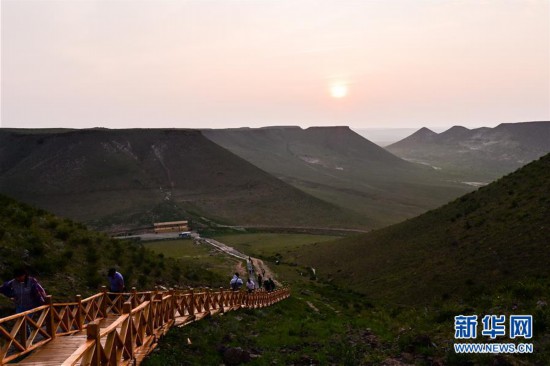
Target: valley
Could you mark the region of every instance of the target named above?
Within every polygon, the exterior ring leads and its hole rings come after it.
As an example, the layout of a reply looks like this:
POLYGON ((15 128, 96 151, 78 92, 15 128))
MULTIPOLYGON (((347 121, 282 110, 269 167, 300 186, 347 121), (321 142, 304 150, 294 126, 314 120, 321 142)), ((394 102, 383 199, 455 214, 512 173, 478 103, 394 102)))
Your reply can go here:
MULTIPOLYGON (((397 171, 384 170, 380 162, 364 162, 364 141, 344 130, 314 131, 315 137, 307 136, 311 131, 292 131, 299 136, 285 148, 298 158, 269 153, 263 156, 297 173, 293 179, 279 171, 279 179, 205 139, 199 131, 139 131, 43 131, 3 133, 0 187, 42 207, 38 209, 1 195, 0 262, 3 278, 9 278, 13 268, 22 262, 31 267, 55 299, 71 298, 74 291, 90 295, 104 280, 104 273, 111 265, 121 269, 130 286, 145 288, 155 285, 167 287, 226 287, 234 270, 247 274, 245 258, 249 256, 281 285, 292 287, 291 298, 269 309, 224 315, 168 332, 145 365, 178 365, 183 358, 191 364, 223 362, 222 349, 239 347, 255 357, 252 364, 268 364, 274 361, 286 364, 431 364, 450 365, 498 363, 539 365, 550 351, 546 323, 550 321, 547 305, 550 284, 547 266, 550 207, 549 154, 483 187, 480 181, 463 180, 475 190, 417 216, 384 228, 379 215, 343 206, 343 195, 334 196, 332 204, 319 198, 336 190, 346 191, 353 203, 361 185, 378 191, 400 186, 395 203, 415 186, 417 194, 408 203, 413 207, 429 186, 425 177, 443 177, 437 169, 407 162, 384 152, 375 153, 397 171), (523 313, 534 314, 537 320, 534 355, 460 355, 453 352, 453 316, 465 313, 523 313), (146 234, 115 239, 87 230, 86 225, 55 216, 43 210, 49 206, 67 213, 74 212, 93 228, 132 227, 160 219, 189 218, 201 240, 175 238, 174 234, 146 234), (317 198, 298 188, 308 178, 321 180, 308 190, 319 190, 317 198), (380 176, 360 175, 358 166, 380 169, 380 176), (321 160, 320 135, 329 147, 321 160), (338 135, 342 141, 330 142, 329 135, 338 135), (95 200, 84 208, 77 205, 95 200), (162 194, 154 194, 159 183, 162 194), (195 157, 196 163, 183 158, 195 157)), ((10 313, 9 300, 1 298, 0 308, 5 315, 10 313)), ((268 130, 268 135, 287 135, 289 131, 268 130)))
POLYGON ((322 127, 303 129, 296 127, 266 127, 258 129, 250 129, 202 130, 203 134, 209 139, 262 169, 304 192, 343 208, 351 210, 368 218, 373 228, 377 228, 409 218, 438 206, 471 190, 469 186, 453 181, 451 177, 429 167, 408 162, 397 157, 354 132, 347 127, 322 127))

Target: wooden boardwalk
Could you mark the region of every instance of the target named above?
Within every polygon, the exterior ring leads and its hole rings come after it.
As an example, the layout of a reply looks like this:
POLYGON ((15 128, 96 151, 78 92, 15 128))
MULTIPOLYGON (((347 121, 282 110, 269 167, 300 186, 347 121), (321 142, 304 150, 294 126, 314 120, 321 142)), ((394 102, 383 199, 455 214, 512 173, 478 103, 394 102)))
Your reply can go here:
POLYGON ((148 354, 156 347, 158 339, 168 332, 172 326, 181 326, 208 316, 243 308, 257 308, 269 306, 290 296, 289 289, 284 288, 271 292, 259 291, 249 294, 243 291, 231 291, 222 289, 215 291, 208 289, 181 291, 160 291, 117 293, 102 292, 83 300, 77 295, 75 302, 61 303, 53 303, 50 296, 47 304, 29 311, 0 319, 0 365, 11 364, 42 366, 59 365, 139 365, 148 354))

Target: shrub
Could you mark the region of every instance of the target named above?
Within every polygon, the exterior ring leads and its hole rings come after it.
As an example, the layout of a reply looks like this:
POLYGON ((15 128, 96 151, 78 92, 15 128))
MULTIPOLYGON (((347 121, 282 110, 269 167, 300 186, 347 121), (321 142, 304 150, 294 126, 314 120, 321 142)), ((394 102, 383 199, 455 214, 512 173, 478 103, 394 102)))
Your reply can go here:
POLYGON ((86 270, 85 279, 86 285, 91 288, 98 288, 102 281, 102 279, 99 275, 97 271, 95 266, 88 266, 86 270))
POLYGON ((90 264, 94 264, 98 262, 99 258, 99 256, 95 246, 88 246, 86 250, 86 254, 85 255, 86 261, 90 264))

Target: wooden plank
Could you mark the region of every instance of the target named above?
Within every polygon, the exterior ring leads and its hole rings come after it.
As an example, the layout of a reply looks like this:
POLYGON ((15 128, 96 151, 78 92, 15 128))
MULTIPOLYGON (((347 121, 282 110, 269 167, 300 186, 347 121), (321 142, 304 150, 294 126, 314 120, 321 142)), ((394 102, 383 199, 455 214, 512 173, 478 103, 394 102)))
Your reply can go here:
POLYGON ((64 361, 82 345, 86 342, 86 338, 85 334, 80 336, 66 336, 57 338, 49 342, 36 350, 30 355, 17 364, 24 365, 33 365, 42 364, 46 365, 51 361, 55 361, 55 364, 60 365, 64 361))

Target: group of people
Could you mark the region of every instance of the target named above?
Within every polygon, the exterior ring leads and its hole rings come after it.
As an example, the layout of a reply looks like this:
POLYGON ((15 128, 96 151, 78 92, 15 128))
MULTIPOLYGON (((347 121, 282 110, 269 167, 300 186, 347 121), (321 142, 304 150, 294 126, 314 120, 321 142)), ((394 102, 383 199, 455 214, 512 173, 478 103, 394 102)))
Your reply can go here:
MULTIPOLYGON (((0 288, 0 293, 8 297, 14 301, 16 314, 27 311, 46 303, 46 292, 37 279, 29 275, 28 271, 24 268, 19 268, 14 271, 14 278, 4 283, 0 288)), ((121 273, 114 268, 110 268, 107 273, 107 277, 109 284, 109 292, 122 293, 125 289, 124 279, 121 273)), ((271 278, 264 279, 259 273, 257 279, 257 284, 250 278, 247 279, 246 284, 247 291, 251 294, 254 290, 263 288, 269 292, 275 290, 276 285, 271 278)), ((239 291, 244 283, 238 272, 236 272, 230 282, 230 286, 233 291, 239 291)), ((254 272, 249 271, 251 275, 254 272)))
MULTIPOLYGON (((252 293, 254 290, 263 288, 269 292, 275 290, 276 286, 274 282, 271 278, 266 279, 262 281, 262 277, 259 273, 258 278, 258 285, 249 277, 246 282, 246 286, 248 293, 252 293)), ((233 291, 239 291, 244 283, 240 276, 238 272, 235 272, 230 282, 230 286, 233 291)))
MULTIPOLYGON (((14 270, 14 278, 4 283, 0 288, 0 293, 13 300, 15 307, 15 312, 19 313, 27 311, 45 304, 47 295, 45 290, 35 277, 30 276, 26 268, 22 267, 14 270)), ((110 292, 123 292, 125 288, 123 276, 113 268, 108 269, 107 277, 109 282, 109 288, 110 292)))

